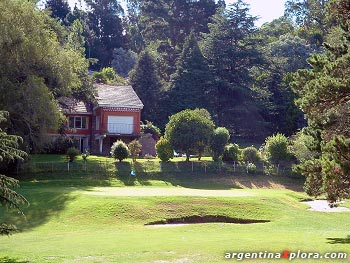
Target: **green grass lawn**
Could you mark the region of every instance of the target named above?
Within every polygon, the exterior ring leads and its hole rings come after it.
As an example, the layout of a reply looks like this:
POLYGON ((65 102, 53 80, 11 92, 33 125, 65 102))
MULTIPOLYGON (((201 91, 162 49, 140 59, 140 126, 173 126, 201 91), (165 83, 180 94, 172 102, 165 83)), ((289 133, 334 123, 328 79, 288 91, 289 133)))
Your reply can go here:
MULTIPOLYGON (((11 262, 23 263, 28 262, 43 263, 104 262, 181 263, 194 262, 198 263, 236 261, 223 259, 226 252, 282 252, 283 250, 313 252, 348 252, 350 248, 350 218, 348 213, 323 213, 307 211, 307 206, 299 201, 309 198, 301 190, 301 181, 282 177, 254 176, 227 176, 209 177, 197 175, 187 175, 169 176, 161 180, 150 177, 133 179, 133 184, 128 183, 129 177, 88 178, 29 180, 22 182, 20 192, 27 197, 31 204, 25 211, 25 219, 16 213, 0 210, 0 220, 10 221, 17 224, 21 231, 9 237, 0 237, 0 263, 11 262), (131 191, 141 191, 145 188, 174 190, 182 188, 201 190, 218 190, 224 192, 230 191, 237 193, 237 197, 175 196, 127 196, 97 195, 93 193, 112 188, 116 190, 127 187, 131 191), (148 227, 144 224, 157 221, 195 215, 219 215, 242 219, 269 220, 269 223, 249 224, 231 224, 217 223, 199 224, 176 227, 148 227)), ((326 260, 294 260, 291 262, 330 262, 326 260)), ((243 262, 277 262, 273 260, 254 259, 243 262)), ((331 262, 350 262, 346 260, 332 260, 331 262)))

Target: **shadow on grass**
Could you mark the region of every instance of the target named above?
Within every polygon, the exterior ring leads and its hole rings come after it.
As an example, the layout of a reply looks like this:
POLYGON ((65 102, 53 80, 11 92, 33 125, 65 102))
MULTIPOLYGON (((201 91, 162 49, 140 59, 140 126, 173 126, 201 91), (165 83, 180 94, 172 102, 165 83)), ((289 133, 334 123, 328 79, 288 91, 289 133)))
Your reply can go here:
POLYGON ((77 188, 47 187, 46 184, 36 183, 38 184, 27 185, 23 187, 18 191, 29 201, 30 205, 27 207, 21 208, 26 216, 23 216, 14 210, 0 210, 0 221, 7 222, 16 225, 20 232, 29 230, 45 223, 52 217, 57 215, 64 210, 68 202, 75 200, 75 196, 70 193, 77 188))
POLYGON ((346 236, 348 237, 342 238, 327 238, 329 244, 350 244, 350 235, 346 236))
POLYGON ((31 263, 28 261, 24 261, 11 258, 5 257, 1 257, 0 259, 0 263, 31 263))
POLYGON ((111 186, 111 182, 107 180, 87 179, 78 179, 51 180, 24 182, 20 182, 21 187, 15 190, 24 196, 30 204, 28 207, 21 207, 25 215, 24 217, 15 210, 10 210, 0 209, 0 221, 10 223, 16 225, 20 232, 29 230, 44 224, 49 221, 52 217, 57 216, 66 208, 67 204, 75 200, 78 196, 74 194, 75 191, 80 190, 89 191, 93 187, 111 186))
POLYGON ((117 162, 115 163, 117 174, 118 179, 122 181, 125 186, 135 186, 138 182, 138 185, 148 186, 152 185, 151 184, 148 179, 147 176, 138 175, 138 174, 141 169, 141 165, 140 164, 136 162, 137 163, 132 164, 128 162, 117 162), (134 172, 133 174, 130 172, 134 172))

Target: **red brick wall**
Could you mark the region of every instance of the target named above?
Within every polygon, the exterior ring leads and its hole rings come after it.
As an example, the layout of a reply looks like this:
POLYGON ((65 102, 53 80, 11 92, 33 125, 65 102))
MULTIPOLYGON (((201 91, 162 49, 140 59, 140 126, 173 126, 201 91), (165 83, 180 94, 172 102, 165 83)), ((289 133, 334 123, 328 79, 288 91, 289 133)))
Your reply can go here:
MULTIPOLYGON (((65 116, 67 116, 67 122, 69 117, 87 117, 87 121, 88 121, 87 125, 87 129, 76 129, 74 130, 68 129, 66 132, 67 135, 75 135, 79 134, 84 135, 90 135, 91 133, 91 127, 92 123, 91 119, 92 117, 91 115, 77 114, 70 114, 65 116), (74 132, 75 131, 77 132, 74 132)), ((67 126, 68 128, 68 123, 67 126)))

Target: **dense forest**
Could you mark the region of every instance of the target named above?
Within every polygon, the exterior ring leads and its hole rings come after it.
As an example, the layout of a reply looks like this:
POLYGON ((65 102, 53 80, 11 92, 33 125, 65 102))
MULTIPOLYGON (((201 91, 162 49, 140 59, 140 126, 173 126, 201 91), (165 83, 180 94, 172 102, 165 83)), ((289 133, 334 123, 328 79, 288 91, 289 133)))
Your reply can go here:
POLYGON ((76 30, 79 45, 84 48, 85 58, 89 60, 89 69, 95 71, 111 67, 132 85, 144 103, 143 120, 148 120, 163 128, 168 121, 169 116, 184 109, 205 108, 210 112, 217 125, 227 127, 234 138, 241 138, 245 140, 261 140, 268 135, 279 132, 290 135, 307 124, 302 113, 294 103, 295 95, 290 88, 291 74, 300 69, 310 68, 307 59, 314 53, 321 53, 324 49, 323 42, 331 27, 325 13, 327 1, 307 0, 309 1, 293 0, 287 1, 284 16, 257 28, 255 24, 258 18, 251 15, 249 6, 242 0, 226 6, 225 1, 203 0, 194 1, 176 0, 167 1, 163 0, 150 1, 130 0, 122 3, 117 0, 85 0, 71 10, 66 0, 46 0, 43 10, 56 20, 64 31, 76 30))

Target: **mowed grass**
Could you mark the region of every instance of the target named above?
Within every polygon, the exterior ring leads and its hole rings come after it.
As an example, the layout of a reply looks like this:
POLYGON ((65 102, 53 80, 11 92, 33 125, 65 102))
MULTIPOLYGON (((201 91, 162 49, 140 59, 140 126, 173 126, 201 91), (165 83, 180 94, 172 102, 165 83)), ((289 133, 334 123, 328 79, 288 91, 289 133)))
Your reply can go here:
MULTIPOLYGON (((23 182, 20 191, 31 203, 30 207, 25 208, 26 219, 13 212, 0 211, 0 221, 10 221, 17 224, 21 231, 9 237, 0 237, 0 262, 71 263, 75 262, 162 263, 182 263, 193 262, 198 263, 236 261, 223 259, 226 252, 282 252, 283 250, 313 252, 348 252, 350 248, 350 213, 323 213, 307 211, 307 206, 299 202, 309 197, 300 191, 301 185, 300 180, 263 176, 219 176, 216 178, 184 175, 175 177, 171 176, 162 179, 134 178, 133 186, 126 186, 130 177, 120 178, 97 179, 88 178, 56 180, 30 181, 23 182), (177 227, 149 227, 144 224, 156 221, 194 215, 220 215, 243 219, 271 220, 267 223, 251 224, 234 224, 214 223, 190 225, 177 227), (134 192, 143 188, 172 189, 186 188, 200 190, 217 190, 218 196, 213 197, 197 196, 133 196, 94 195, 95 191, 111 190, 111 186, 117 191, 122 187, 134 192), (237 192, 237 197, 221 197, 220 192, 230 191, 237 192)), ((243 262, 276 262, 276 260, 248 259, 243 262)), ((326 260, 314 260, 293 260, 293 262, 331 262, 326 260)), ((350 258, 345 260, 332 260, 332 262, 350 262, 350 258)))

